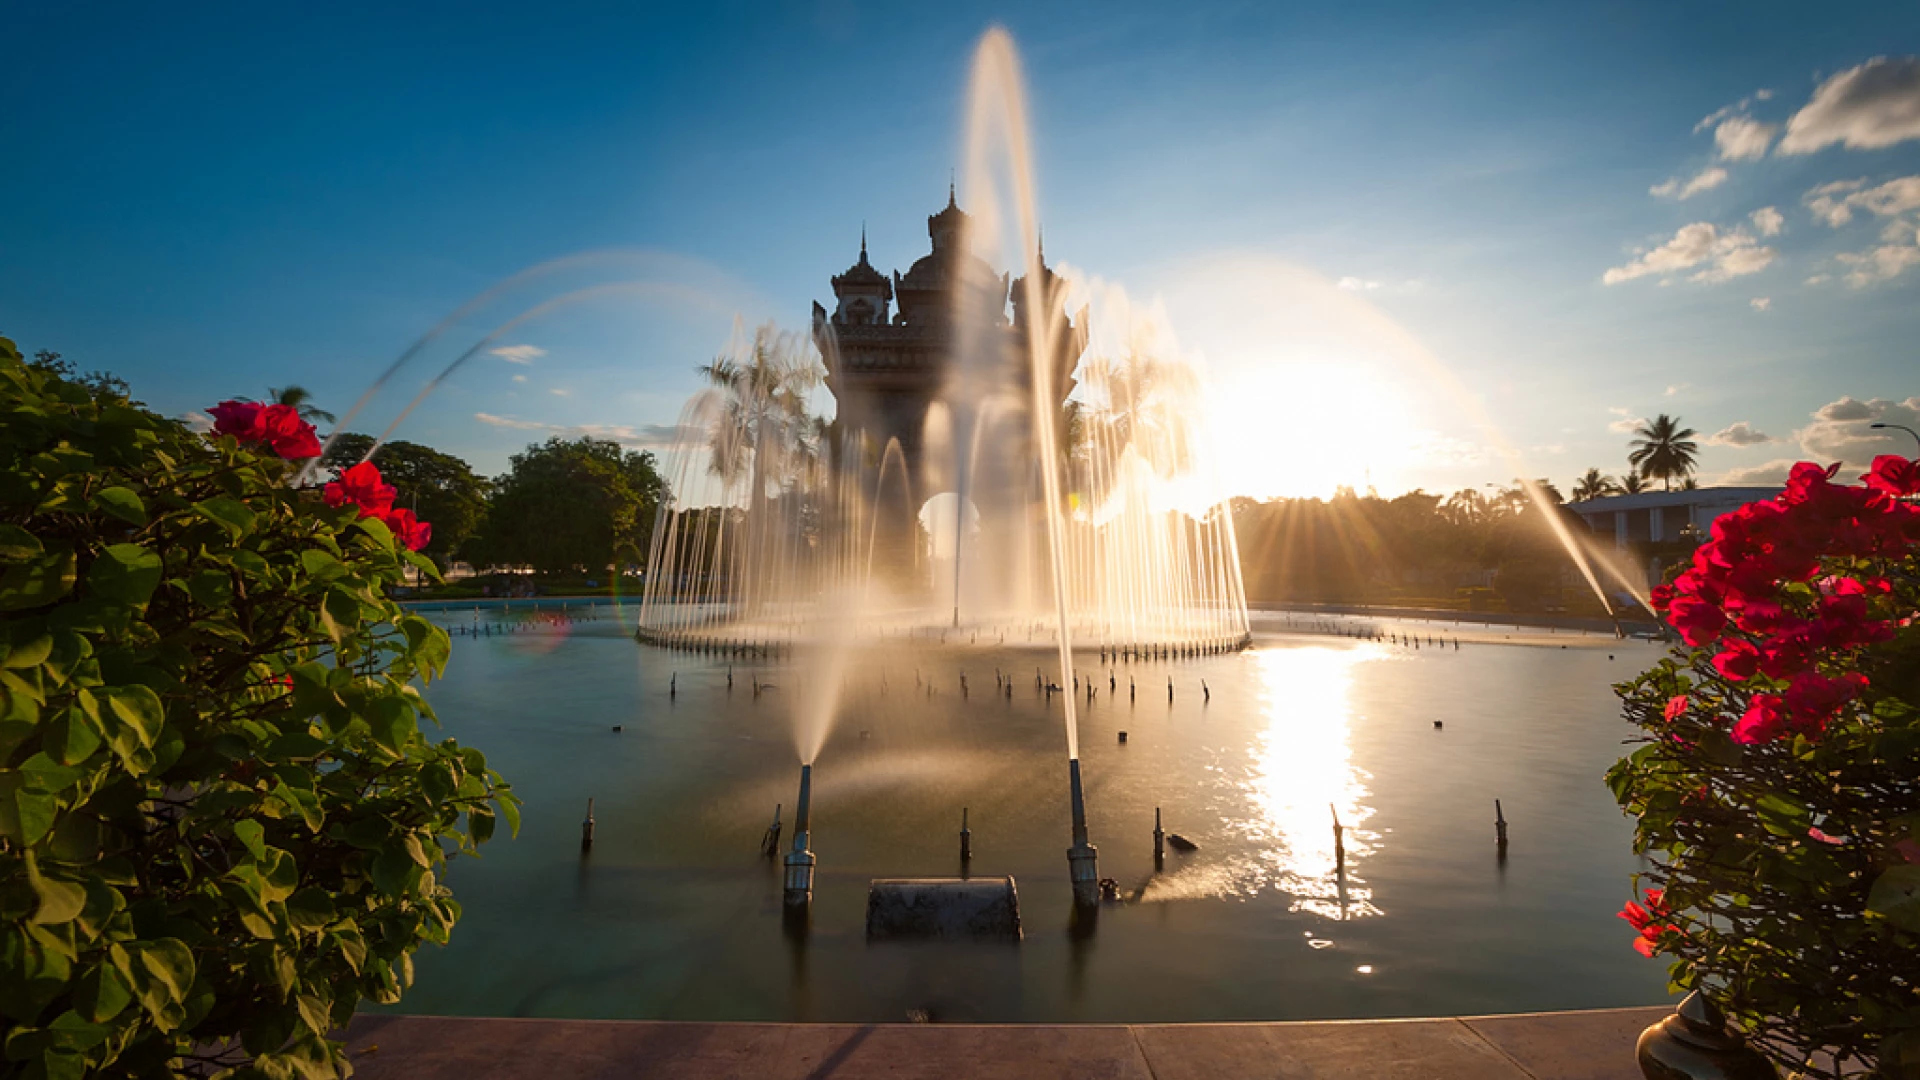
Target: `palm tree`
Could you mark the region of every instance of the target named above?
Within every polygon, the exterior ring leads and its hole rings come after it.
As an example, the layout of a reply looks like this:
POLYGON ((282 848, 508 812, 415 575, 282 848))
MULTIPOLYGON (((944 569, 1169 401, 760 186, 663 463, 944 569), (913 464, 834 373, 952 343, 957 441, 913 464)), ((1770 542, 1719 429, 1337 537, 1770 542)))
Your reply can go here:
POLYGON ((1698 446, 1692 439, 1697 434, 1693 429, 1681 427, 1677 419, 1661 413, 1650 422, 1644 423, 1634 431, 1635 438, 1630 443, 1629 461, 1645 478, 1662 480, 1666 490, 1672 490, 1672 481, 1685 478, 1695 470, 1698 446))
POLYGON ((1619 481, 1619 490, 1621 494, 1638 494, 1647 491, 1649 486, 1646 479, 1636 470, 1630 469, 1619 481))
POLYGON ((1590 468, 1576 481, 1573 491, 1573 501, 1582 502, 1621 493, 1620 484, 1612 477, 1603 473, 1597 468, 1590 468))
POLYGON ((273 403, 290 407, 304 420, 332 424, 336 419, 335 415, 311 404, 313 398, 311 392, 299 385, 291 385, 285 388, 269 388, 269 396, 273 403))

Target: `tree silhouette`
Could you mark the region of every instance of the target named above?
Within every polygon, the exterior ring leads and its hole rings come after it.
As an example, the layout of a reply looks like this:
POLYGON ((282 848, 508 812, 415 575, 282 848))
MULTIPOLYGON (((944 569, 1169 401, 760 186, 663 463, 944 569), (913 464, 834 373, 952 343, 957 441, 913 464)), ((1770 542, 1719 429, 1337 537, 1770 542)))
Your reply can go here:
POLYGON ((1620 483, 1612 477, 1603 473, 1597 468, 1589 468, 1576 482, 1573 488, 1572 497, 1574 502, 1582 502, 1621 493, 1620 483))
POLYGON ((1634 433, 1636 437, 1630 442, 1629 461, 1645 478, 1662 480, 1666 490, 1671 491, 1673 480, 1684 479, 1695 470, 1698 445, 1691 440, 1697 434, 1692 428, 1681 428, 1679 419, 1660 413, 1650 422, 1643 423, 1634 433))

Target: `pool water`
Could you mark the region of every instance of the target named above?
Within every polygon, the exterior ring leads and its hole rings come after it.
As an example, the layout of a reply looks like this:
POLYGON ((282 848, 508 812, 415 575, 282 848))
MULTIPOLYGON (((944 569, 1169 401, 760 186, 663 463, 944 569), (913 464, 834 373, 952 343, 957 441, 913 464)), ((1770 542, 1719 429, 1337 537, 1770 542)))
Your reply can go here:
MULTIPOLYGON (((402 1012, 466 1015, 729 1020, 1110 1022, 1390 1017, 1639 1005, 1667 1001, 1663 963, 1639 957, 1619 911, 1639 863, 1602 776, 1629 733, 1609 688, 1657 658, 1660 646, 1587 634, 1256 613, 1252 648, 1208 659, 1101 664, 1093 652, 1077 661, 1098 695, 1077 694, 1091 838, 1124 897, 1089 919, 1073 918, 1065 855, 1069 832, 1062 698, 1035 690, 1035 667, 1058 680, 1055 653, 1032 648, 859 648, 840 680, 837 718, 814 767, 811 847, 819 862, 806 936, 783 933, 780 866, 758 851, 777 802, 789 829, 798 779, 794 711, 818 658, 732 662, 635 644, 627 610, 603 605, 587 620, 576 601, 566 622, 518 623, 521 632, 456 637, 449 672, 428 691, 448 734, 483 750, 525 801, 523 831, 453 865, 448 879, 465 911, 448 947, 423 949, 402 1012), (873 877, 958 875, 961 808, 972 826, 972 874, 1016 877, 1026 934, 1019 944, 867 943, 864 932, 866 884, 873 877), (1198 850, 1153 864, 1154 809, 1198 850), (1420 649, 1340 635, 1360 625, 1421 636, 1420 649), (1504 860, 1493 842, 1496 798, 1511 826, 1504 860), (578 842, 589 797, 598 826, 591 855, 578 842), (1345 874, 1336 872, 1332 813, 1345 825, 1345 874)), ((523 608, 482 610, 483 623, 516 624, 523 608)), ((427 613, 450 627, 476 621, 465 608, 427 613)))

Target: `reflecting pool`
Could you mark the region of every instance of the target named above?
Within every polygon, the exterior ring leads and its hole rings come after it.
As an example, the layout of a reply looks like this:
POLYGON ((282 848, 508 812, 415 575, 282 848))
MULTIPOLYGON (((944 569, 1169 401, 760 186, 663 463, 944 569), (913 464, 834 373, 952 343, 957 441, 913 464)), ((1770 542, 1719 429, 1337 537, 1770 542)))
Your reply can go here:
MULTIPOLYGON (((526 802, 523 832, 455 865, 449 879, 465 911, 450 946, 424 950, 402 1011, 466 1015, 860 1021, 1161 1021, 1410 1016, 1633 1005, 1665 1001, 1663 964, 1638 956, 1618 912, 1638 864, 1602 776, 1627 734, 1609 687, 1656 658, 1660 646, 1576 633, 1255 613, 1252 649, 1209 659, 1101 664, 1095 652, 1081 656, 1080 727, 1092 840, 1124 900, 1074 920, 1064 854, 1069 834, 1060 698, 1035 688, 1050 651, 979 647, 863 647, 840 676, 838 716, 815 765, 811 848, 819 859, 810 927, 803 941, 782 933, 780 867, 757 850, 778 803, 790 823, 797 773, 792 711, 808 689, 808 660, 730 661, 635 645, 624 610, 602 605, 586 620, 576 600, 567 621, 524 622, 528 609, 482 609, 477 620, 519 632, 456 637, 449 674, 429 691, 447 733, 484 750, 526 802), (1017 877, 1026 936, 1017 946, 866 943, 865 886, 873 876, 958 875, 961 808, 972 826, 972 874, 1017 877), (1153 865, 1154 808, 1167 828, 1199 846, 1153 865), (1361 625, 1420 638, 1421 647, 1340 636, 1361 625), (598 828, 592 853, 579 853, 580 823, 591 796, 598 828), (1494 799, 1512 824, 1504 860, 1494 847, 1494 799)), ((466 607, 427 613, 451 627, 477 622, 466 607)))

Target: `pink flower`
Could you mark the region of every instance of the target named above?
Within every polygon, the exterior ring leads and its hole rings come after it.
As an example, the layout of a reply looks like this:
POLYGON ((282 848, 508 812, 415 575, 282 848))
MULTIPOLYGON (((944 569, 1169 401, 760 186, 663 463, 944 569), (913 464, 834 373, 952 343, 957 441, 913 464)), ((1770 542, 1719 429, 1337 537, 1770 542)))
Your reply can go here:
POLYGON ((337 480, 325 485, 324 496, 328 506, 337 507, 350 504, 359 507, 361 516, 382 516, 391 508, 397 493, 394 487, 384 482, 378 468, 370 462, 363 461, 342 472, 337 480))
POLYGON ((1808 836, 1812 839, 1821 843, 1836 846, 1845 844, 1845 840, 1830 835, 1815 827, 1808 830, 1808 836))
POLYGON ((1671 625, 1689 645, 1697 647, 1708 644, 1718 637, 1726 623, 1725 613, 1712 603, 1690 596, 1679 596, 1674 599, 1669 608, 1668 618, 1671 625))
POLYGON ((1676 720, 1686 712, 1689 702, 1688 696, 1683 694, 1670 698, 1663 711, 1664 719, 1669 722, 1676 720))
POLYGON ((258 403, 249 401, 226 400, 208 410, 215 422, 213 430, 217 434, 234 436, 242 441, 252 441, 256 420, 263 406, 258 403))
POLYGON ((1785 731, 1786 719, 1781 700, 1777 695, 1758 694, 1751 699, 1748 709, 1732 729, 1731 737, 1735 742, 1752 745, 1768 742, 1777 738, 1785 731))
POLYGON ((1868 488, 1892 497, 1912 495, 1920 492, 1920 462, 1895 455, 1882 455, 1875 458, 1867 474, 1862 478, 1868 488))
POLYGON ((1758 668, 1761 657, 1757 649, 1749 642, 1739 639, 1731 639, 1724 650, 1713 657, 1713 664, 1725 678, 1735 681, 1742 681, 1752 677, 1758 668))
POLYGON ((274 404, 261 409, 255 421, 256 441, 266 443, 276 455, 288 460, 297 460, 318 457, 322 450, 313 425, 302 420, 292 406, 274 404))

